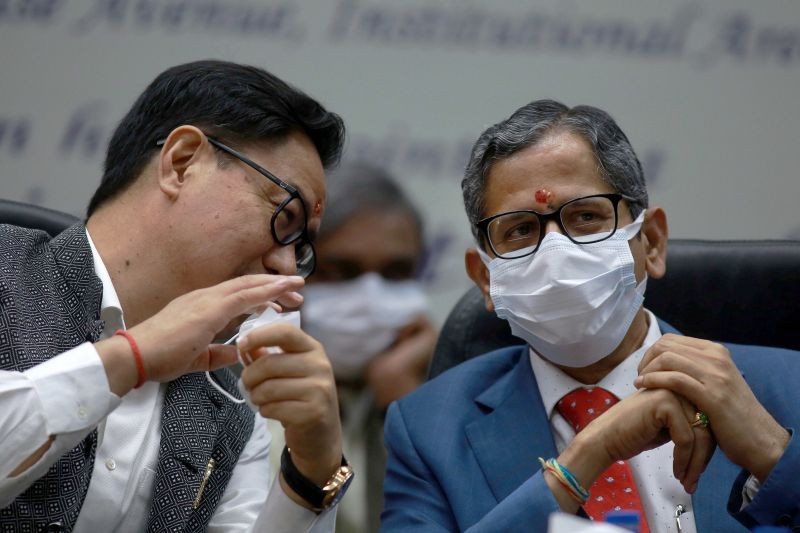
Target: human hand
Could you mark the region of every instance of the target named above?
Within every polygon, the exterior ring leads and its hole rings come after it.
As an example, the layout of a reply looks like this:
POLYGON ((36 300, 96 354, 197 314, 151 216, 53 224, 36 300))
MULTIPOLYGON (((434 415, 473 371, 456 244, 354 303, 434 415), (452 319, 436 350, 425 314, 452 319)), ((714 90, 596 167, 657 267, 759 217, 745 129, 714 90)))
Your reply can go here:
MULTIPOLYGON (((340 466, 342 457, 342 439, 338 404, 333 374, 329 361, 320 343, 296 327, 285 323, 265 325, 249 331, 246 337, 239 342, 239 349, 254 360, 242 372, 241 378, 252 402, 263 416, 280 421, 285 430, 286 445, 290 448, 292 461, 304 476, 321 487, 340 466), (279 348, 283 353, 271 351, 272 346, 279 348)), ((296 496, 295 501, 306 504, 296 496)))
MULTIPOLYGON (((295 306, 303 299, 296 291, 305 283, 301 277, 260 274, 242 276, 211 287, 190 292, 174 300, 153 316, 131 328, 129 332, 138 345, 147 378, 153 381, 166 382, 191 372, 211 370, 231 364, 237 360, 236 351, 232 346, 210 345, 216 334, 237 317, 263 307, 270 301, 277 300, 295 306)), ((121 396, 128 392, 136 382, 137 370, 127 342, 119 337, 112 337, 95 345, 107 372, 112 391, 121 396)))
POLYGON ((733 362, 727 349, 722 345, 704 340, 672 334, 665 334, 645 354, 639 366, 640 375, 634 383, 638 388, 657 389, 667 389, 685 397, 707 415, 710 421, 709 428, 713 433, 721 449, 730 460, 754 475, 763 482, 782 455, 789 441, 789 434, 766 410, 759 402, 733 362))
POLYGON ((392 402, 416 389, 425 379, 430 361, 438 338, 438 332, 425 316, 420 316, 401 330, 396 341, 386 350, 371 360, 365 371, 365 378, 374 398, 375 404, 383 410, 392 402))
MULTIPOLYGON (((714 452, 716 445, 710 432, 704 428, 691 428, 695 410, 691 403, 670 391, 660 389, 640 391, 620 401, 594 420, 579 432, 564 452, 558 457, 558 461, 569 469, 578 479, 581 485, 588 488, 600 474, 615 461, 628 459, 672 440, 675 445, 673 457, 673 474, 682 484, 688 493, 694 492, 698 480, 714 452)), ((554 479, 546 478, 564 511, 573 512, 577 511, 577 503, 568 496, 554 479)))

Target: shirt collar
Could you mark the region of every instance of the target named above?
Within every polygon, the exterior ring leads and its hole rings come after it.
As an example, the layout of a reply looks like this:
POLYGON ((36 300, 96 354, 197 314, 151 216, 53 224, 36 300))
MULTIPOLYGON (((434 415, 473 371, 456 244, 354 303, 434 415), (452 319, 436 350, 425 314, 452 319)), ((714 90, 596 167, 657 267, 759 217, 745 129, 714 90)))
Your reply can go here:
POLYGON ((92 254, 95 272, 102 284, 103 290, 102 296, 100 317, 106 324, 101 338, 106 338, 113 334, 117 329, 125 329, 124 316, 118 296, 115 290, 109 274, 95 245, 87 228, 86 233, 92 254))
MULTIPOLYGON (((621 399, 631 395, 636 390, 633 383, 638 373, 638 366, 644 354, 662 335, 656 317, 649 310, 645 309, 649 322, 648 332, 641 346, 618 365, 596 385, 609 391, 621 399)), ((534 350, 530 348, 529 353, 531 364, 548 418, 551 418, 557 403, 564 395, 578 388, 587 386, 572 378, 553 364, 537 354, 534 350)))

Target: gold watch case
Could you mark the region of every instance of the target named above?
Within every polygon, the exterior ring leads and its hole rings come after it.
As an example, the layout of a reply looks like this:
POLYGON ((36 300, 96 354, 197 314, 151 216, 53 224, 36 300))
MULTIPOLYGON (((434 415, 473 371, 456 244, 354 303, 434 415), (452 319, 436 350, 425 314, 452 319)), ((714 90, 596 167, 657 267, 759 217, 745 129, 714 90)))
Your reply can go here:
POLYGON ((323 504, 323 508, 328 508, 338 503, 352 480, 354 473, 349 464, 341 465, 322 488, 324 493, 323 504))

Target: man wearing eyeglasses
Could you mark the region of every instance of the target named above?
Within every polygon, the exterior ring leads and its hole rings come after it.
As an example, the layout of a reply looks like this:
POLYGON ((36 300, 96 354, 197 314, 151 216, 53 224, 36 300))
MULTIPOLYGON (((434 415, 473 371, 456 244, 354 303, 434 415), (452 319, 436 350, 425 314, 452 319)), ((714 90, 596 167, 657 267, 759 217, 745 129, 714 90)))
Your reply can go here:
POLYGON ((461 188, 477 248, 466 251, 466 270, 484 295, 486 307, 508 322, 512 333, 527 345, 503 349, 461 364, 389 407, 385 438, 389 452, 383 519, 384 531, 546 531, 549 514, 560 511, 602 520, 610 512, 629 511, 638 521, 638 532, 741 531, 759 524, 798 525, 800 447, 787 428, 798 427, 798 392, 788 385, 797 378, 797 353, 785 350, 717 344, 683 336, 642 307, 648 279, 665 275, 667 226, 664 209, 650 207, 641 166, 625 134, 606 112, 588 106, 570 107, 546 99, 523 106, 509 118, 487 129, 475 143, 461 188))
POLYGON ((339 161, 345 129, 339 116, 262 69, 218 61, 200 61, 167 69, 147 87, 117 128, 109 144, 103 178, 90 203, 86 225, 76 224, 51 240, 45 233, 1 224, 0 331, 0 531, 271 531, 332 531, 336 504, 353 475, 342 454, 340 421, 332 371, 322 346, 297 328, 284 324, 255 328, 235 346, 215 344, 215 339, 227 338, 246 315, 266 308, 297 307, 303 300, 297 292, 314 269, 315 255, 311 241, 319 226, 325 203, 324 169, 339 161), (272 476, 268 460, 270 438, 263 417, 275 418, 284 425, 286 442, 280 474, 272 476), (237 361, 237 351, 252 362, 242 373, 241 387, 225 367, 237 361), (227 398, 246 394, 259 413, 227 398), (209 385, 202 371, 212 371, 225 396, 209 385))

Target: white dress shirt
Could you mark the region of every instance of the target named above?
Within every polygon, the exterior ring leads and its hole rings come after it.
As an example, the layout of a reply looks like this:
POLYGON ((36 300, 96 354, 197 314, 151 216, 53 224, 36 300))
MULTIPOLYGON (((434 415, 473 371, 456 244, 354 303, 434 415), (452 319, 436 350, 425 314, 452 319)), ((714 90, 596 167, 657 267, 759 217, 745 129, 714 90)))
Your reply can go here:
MULTIPOLYGON (((691 497, 672 474, 672 462, 674 445, 671 441, 661 446, 642 453, 628 461, 633 473, 651 533, 673 533, 677 531, 674 515, 677 505, 682 504, 688 512, 681 516, 682 532, 695 533, 696 529, 691 497)), ((530 359, 544 406, 549 416, 550 423, 558 453, 562 452, 576 435, 574 429, 558 412, 555 405, 567 393, 586 386, 572 378, 530 349, 530 359)), ((637 391, 633 383, 638 374, 638 365, 647 349, 662 336, 655 316, 647 310, 649 328, 642 346, 616 367, 596 385, 611 392, 621 400, 637 391)))
MULTIPOLYGON (((0 484, 0 508, 5 507, 96 427, 98 431, 98 443, 90 485, 75 527, 75 533, 106 531, 133 533, 145 530, 158 457, 162 405, 167 384, 149 382, 120 398, 111 392, 102 362, 92 343, 85 343, 24 372, 0 371, 0 484), (9 473, 52 435, 54 443, 37 463, 18 476, 9 477, 9 473)), ((243 450, 208 528, 209 532, 321 532, 334 531, 335 509, 330 509, 318 515, 290 500, 277 483, 277 476, 273 476, 268 458, 270 438, 264 417, 256 416, 252 435, 243 450)), ((96 273, 104 286, 100 317, 106 322, 101 338, 108 338, 118 329, 124 329, 123 313, 109 275, 89 236, 96 273)))

